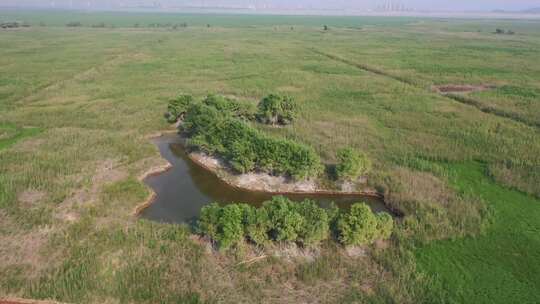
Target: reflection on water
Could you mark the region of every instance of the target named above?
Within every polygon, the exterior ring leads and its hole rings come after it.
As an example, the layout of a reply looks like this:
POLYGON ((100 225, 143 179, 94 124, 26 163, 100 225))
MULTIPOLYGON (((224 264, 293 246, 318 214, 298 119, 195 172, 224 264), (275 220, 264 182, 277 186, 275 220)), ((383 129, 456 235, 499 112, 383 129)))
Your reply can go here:
MULTIPOLYGON (((170 134, 158 138, 153 141, 158 147, 162 156, 170 162, 172 166, 169 170, 160 174, 151 176, 145 179, 145 183, 151 187, 157 194, 156 200, 140 214, 143 218, 168 223, 184 223, 191 222, 198 217, 201 208, 212 202, 217 202, 224 204, 234 202, 248 203, 259 207, 262 202, 270 199, 272 194, 237 189, 226 184, 212 173, 191 161, 185 152, 179 136, 175 134, 170 134)), ((340 208, 347 208, 352 203, 362 201, 367 203, 375 212, 388 211, 380 199, 370 197, 354 195, 320 195, 295 194, 291 195, 284 195, 293 200, 300 201, 308 198, 318 201, 322 206, 326 206, 333 200, 340 208)))

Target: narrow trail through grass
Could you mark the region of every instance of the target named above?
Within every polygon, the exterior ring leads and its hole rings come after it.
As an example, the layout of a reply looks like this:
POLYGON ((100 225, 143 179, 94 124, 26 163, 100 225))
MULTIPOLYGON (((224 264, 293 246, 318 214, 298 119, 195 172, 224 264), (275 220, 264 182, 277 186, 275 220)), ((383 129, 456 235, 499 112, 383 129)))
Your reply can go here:
POLYGON ((478 237, 434 242, 416 251, 417 261, 421 269, 434 276, 441 289, 445 291, 447 298, 453 303, 540 303, 540 297, 540 220, 540 200, 517 191, 505 188, 493 182, 484 174, 485 168, 479 164, 461 164, 449 168, 454 175, 452 183, 457 190, 467 194, 476 194, 486 201, 492 213, 492 221, 484 234, 478 237))

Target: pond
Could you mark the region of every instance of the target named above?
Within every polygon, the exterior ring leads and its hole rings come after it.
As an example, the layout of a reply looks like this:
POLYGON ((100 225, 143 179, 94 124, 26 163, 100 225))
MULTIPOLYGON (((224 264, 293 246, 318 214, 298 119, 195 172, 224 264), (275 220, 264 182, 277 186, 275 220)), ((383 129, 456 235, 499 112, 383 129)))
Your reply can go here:
MULTIPOLYGON (((165 172, 147 177, 144 182, 154 190, 157 195, 152 204, 141 212, 141 217, 151 220, 169 223, 192 223, 198 217, 202 207, 213 202, 217 202, 221 204, 233 203, 247 203, 255 206, 259 206, 276 194, 244 190, 233 187, 224 182, 211 172, 194 163, 185 152, 181 137, 175 134, 168 134, 152 140, 159 149, 162 156, 169 161, 172 167, 165 172)), ((378 212, 384 211, 390 213, 380 198, 356 195, 299 194, 289 194, 283 195, 295 201, 301 201, 307 198, 317 201, 322 206, 327 206, 333 201, 341 208, 347 208, 353 203, 361 201, 367 203, 373 211, 378 212)))

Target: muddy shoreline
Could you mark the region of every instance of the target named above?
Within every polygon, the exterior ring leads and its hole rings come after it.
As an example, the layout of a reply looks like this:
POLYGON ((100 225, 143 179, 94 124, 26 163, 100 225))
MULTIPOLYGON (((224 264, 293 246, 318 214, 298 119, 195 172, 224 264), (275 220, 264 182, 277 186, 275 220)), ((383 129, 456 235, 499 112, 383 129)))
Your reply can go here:
MULTIPOLYGON (((146 178, 157 175, 161 174, 172 168, 172 164, 170 164, 167 160, 160 156, 160 158, 165 164, 161 165, 149 168, 149 169, 138 177, 138 180, 143 183, 146 178)), ((157 199, 157 193, 152 188, 147 186, 150 192, 150 193, 143 203, 137 205, 132 212, 133 216, 137 217, 157 199)), ((176 131, 168 130, 149 135, 150 136, 145 137, 149 140, 155 139, 166 135, 176 133, 176 131)))
MULTIPOLYGON (((262 188, 255 185, 251 187, 247 187, 238 183, 235 178, 246 174, 237 175, 224 165, 220 164, 219 167, 215 167, 207 163, 204 159, 211 159, 219 163, 219 159, 212 157, 202 153, 192 152, 187 155, 194 163, 212 173, 230 186, 237 189, 254 192, 261 192, 274 194, 278 195, 283 194, 311 194, 315 195, 319 194, 330 195, 353 195, 366 196, 378 198, 383 198, 383 195, 375 190, 355 191, 330 190, 328 189, 316 188, 312 190, 284 190, 285 187, 289 186, 293 186, 298 183, 282 183, 283 188, 273 189, 262 188)), ((257 173, 256 175, 269 177, 273 179, 276 178, 284 178, 282 177, 275 177, 262 173, 257 173)))

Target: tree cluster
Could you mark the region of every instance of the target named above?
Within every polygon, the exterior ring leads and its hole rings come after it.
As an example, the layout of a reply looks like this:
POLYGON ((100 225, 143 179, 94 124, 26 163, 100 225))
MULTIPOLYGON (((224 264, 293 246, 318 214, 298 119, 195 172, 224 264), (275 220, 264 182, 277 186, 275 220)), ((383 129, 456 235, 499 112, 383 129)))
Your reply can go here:
POLYGON ((393 228, 393 221, 391 216, 386 213, 375 215, 365 203, 358 203, 353 205, 350 212, 343 212, 334 206, 328 209, 321 208, 313 201, 294 202, 282 196, 278 196, 264 203, 262 207, 256 208, 246 204, 231 204, 221 207, 216 202, 202 208, 197 228, 199 233, 212 239, 221 250, 226 250, 246 240, 260 246, 265 246, 273 242, 293 242, 305 247, 314 246, 334 235, 344 245, 367 245, 378 239, 385 239, 389 238, 393 228))
POLYGON ((69 22, 65 25, 68 27, 81 27, 84 25, 81 22, 77 21, 71 21, 73 22, 69 22))
POLYGON ((16 21, 12 21, 8 22, 0 22, 0 28, 6 29, 9 28, 29 27, 31 26, 28 23, 16 21))
POLYGON ((322 172, 322 165, 319 157, 312 148, 286 139, 278 139, 265 134, 252 127, 242 119, 243 115, 241 110, 234 103, 230 104, 224 99, 209 97, 202 103, 195 103, 187 110, 182 127, 189 137, 188 143, 190 147, 223 157, 237 171, 243 173, 257 170, 277 175, 286 175, 296 179, 304 179, 317 176, 322 172))
MULTIPOLYGON (((183 120, 182 129, 189 138, 188 147, 224 158, 233 169, 241 173, 251 172, 256 170, 275 175, 286 175, 295 179, 305 179, 311 177, 317 177, 323 170, 323 166, 319 157, 311 147, 286 139, 280 139, 265 134, 253 127, 249 122, 257 120, 262 122, 274 124, 284 124, 291 123, 295 118, 297 106, 291 98, 272 94, 262 99, 258 106, 251 102, 238 100, 219 95, 210 94, 200 101, 196 100, 190 95, 181 95, 169 101, 165 118, 171 123, 183 120)), ((345 148, 338 151, 337 157, 338 161, 335 172, 339 180, 354 180, 367 173, 371 168, 371 163, 366 155, 350 148, 345 148)))

